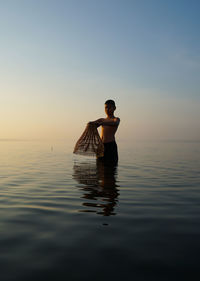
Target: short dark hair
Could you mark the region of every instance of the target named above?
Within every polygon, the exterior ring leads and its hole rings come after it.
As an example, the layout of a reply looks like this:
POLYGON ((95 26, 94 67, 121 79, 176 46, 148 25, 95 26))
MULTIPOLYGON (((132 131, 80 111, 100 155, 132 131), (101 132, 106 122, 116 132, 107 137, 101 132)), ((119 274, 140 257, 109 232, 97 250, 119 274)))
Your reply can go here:
POLYGON ((107 105, 113 105, 111 106, 116 107, 115 104, 114 100, 108 99, 110 100, 108 100, 104 103, 107 105))

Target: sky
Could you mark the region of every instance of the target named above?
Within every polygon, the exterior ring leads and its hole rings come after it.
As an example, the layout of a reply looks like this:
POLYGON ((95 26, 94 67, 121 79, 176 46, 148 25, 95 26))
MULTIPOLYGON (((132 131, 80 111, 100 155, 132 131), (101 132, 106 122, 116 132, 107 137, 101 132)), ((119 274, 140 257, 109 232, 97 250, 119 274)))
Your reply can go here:
POLYGON ((195 0, 56 0, 0 0, 0 139, 55 139, 76 140, 82 133, 88 121, 94 120, 105 116, 104 103, 107 99, 115 99, 117 108, 115 113, 121 120, 116 139, 122 140, 200 140, 200 38, 199 34, 200 26, 200 1, 195 0))

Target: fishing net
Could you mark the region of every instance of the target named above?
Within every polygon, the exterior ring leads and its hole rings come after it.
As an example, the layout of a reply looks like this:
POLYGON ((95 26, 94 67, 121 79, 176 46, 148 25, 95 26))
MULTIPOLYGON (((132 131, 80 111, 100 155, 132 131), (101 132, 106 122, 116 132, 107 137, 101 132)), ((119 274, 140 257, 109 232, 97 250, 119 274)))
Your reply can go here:
POLYGON ((104 153, 104 146, 102 141, 99 135, 97 128, 95 124, 88 123, 86 127, 86 128, 81 136, 78 140, 75 146, 73 153, 88 156, 92 156, 103 157, 104 153))

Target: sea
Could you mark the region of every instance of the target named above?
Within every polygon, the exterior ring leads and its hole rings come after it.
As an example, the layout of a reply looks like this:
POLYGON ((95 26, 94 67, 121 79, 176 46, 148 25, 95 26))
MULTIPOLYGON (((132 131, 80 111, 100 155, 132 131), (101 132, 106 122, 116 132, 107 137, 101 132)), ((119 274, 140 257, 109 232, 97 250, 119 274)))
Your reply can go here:
POLYGON ((149 281, 176 280, 197 280, 200 270, 200 142, 184 141, 122 141, 118 141, 119 161, 117 166, 110 166, 100 163, 93 157, 78 156, 73 154, 74 142, 65 140, 59 141, 34 141, 0 140, 0 281, 46 281, 53 280, 60 281, 64 280, 71 281, 141 280, 149 281))

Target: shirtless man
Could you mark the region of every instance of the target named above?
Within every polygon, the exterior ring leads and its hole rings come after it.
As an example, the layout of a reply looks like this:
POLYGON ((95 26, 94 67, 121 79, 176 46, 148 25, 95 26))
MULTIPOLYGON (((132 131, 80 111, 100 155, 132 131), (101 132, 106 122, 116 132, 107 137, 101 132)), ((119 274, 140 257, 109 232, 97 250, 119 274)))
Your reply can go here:
POLYGON ((99 158, 104 161, 107 162, 112 162, 117 163, 118 159, 118 154, 117 145, 115 141, 115 134, 118 128, 120 122, 120 118, 114 116, 114 112, 116 108, 115 103, 113 100, 107 100, 105 103, 105 112, 107 116, 106 118, 101 118, 94 121, 88 123, 96 124, 97 127, 102 126, 101 137, 102 141, 104 144, 104 157, 99 158))

